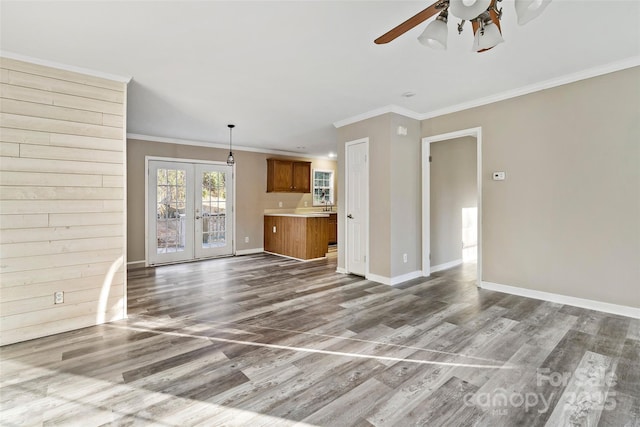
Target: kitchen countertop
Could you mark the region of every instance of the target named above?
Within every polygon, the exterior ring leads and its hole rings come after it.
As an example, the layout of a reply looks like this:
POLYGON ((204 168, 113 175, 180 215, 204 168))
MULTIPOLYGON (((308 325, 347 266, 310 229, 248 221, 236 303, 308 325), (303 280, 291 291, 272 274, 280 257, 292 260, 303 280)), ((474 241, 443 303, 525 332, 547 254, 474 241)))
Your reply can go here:
POLYGON ((329 212, 314 212, 312 213, 265 213, 264 216, 270 216, 293 217, 303 217, 307 218, 320 217, 324 217, 328 218, 329 217, 331 213, 329 212))

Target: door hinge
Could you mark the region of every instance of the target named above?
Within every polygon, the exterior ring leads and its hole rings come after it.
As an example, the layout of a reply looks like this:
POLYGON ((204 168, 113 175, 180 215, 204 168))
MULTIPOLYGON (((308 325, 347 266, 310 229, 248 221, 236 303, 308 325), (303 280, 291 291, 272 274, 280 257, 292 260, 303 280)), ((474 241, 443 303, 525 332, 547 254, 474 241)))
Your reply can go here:
POLYGON ((432 162, 432 157, 430 154, 429 158, 429 162, 432 162))
POLYGON ((364 257, 364 262, 366 262, 366 254, 364 257))

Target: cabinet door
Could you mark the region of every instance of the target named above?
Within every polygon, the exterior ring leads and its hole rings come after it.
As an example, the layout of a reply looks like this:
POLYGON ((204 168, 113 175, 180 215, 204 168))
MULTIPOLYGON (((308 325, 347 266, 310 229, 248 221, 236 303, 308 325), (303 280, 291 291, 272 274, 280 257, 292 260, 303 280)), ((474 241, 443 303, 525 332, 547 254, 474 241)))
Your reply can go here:
POLYGON ((328 228, 327 233, 328 239, 327 239, 329 244, 333 244, 337 243, 337 214, 330 214, 328 221, 328 228))
POLYGON ((293 191, 292 172, 293 162, 283 160, 269 159, 268 163, 267 192, 288 192, 293 191))
POLYGON ((293 162, 293 189, 290 191, 301 193, 311 193, 310 185, 311 164, 307 162, 293 162))
POLYGON ((281 217, 265 216, 264 219, 264 248, 266 252, 282 253, 284 248, 284 233, 285 231, 281 217))

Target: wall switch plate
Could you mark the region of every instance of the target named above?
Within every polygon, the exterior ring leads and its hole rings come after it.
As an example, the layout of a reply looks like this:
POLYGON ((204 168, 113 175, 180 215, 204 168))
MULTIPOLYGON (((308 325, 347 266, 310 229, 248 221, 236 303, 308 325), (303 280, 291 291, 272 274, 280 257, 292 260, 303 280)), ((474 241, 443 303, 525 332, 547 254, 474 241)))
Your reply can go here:
POLYGON ((406 263, 408 262, 408 256, 405 252, 405 254, 403 254, 403 262, 406 263))
POLYGON ((276 226, 273 226, 273 233, 276 233, 276 226))
POLYGON ((497 172, 493 172, 492 176, 493 180, 505 180, 506 176, 506 173, 503 171, 499 171, 497 172))
POLYGON ((64 292, 62 291, 56 291, 58 292, 54 292, 54 304, 59 304, 64 303, 64 292))

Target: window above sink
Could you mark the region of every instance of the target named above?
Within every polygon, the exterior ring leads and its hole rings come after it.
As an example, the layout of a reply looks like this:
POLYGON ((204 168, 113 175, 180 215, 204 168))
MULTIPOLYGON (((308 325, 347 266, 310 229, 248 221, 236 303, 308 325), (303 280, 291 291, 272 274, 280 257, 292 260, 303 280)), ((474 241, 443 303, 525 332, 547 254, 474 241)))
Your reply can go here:
POLYGON ((312 184, 313 206, 321 206, 326 207, 334 205, 334 171, 330 170, 314 169, 312 176, 312 184))

